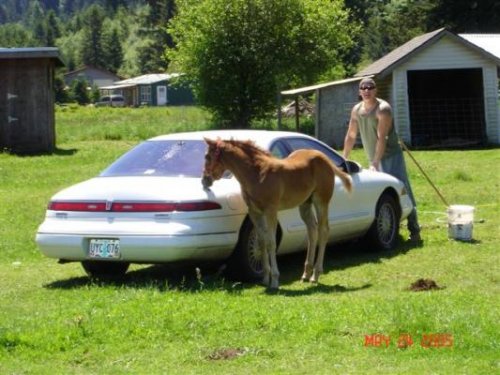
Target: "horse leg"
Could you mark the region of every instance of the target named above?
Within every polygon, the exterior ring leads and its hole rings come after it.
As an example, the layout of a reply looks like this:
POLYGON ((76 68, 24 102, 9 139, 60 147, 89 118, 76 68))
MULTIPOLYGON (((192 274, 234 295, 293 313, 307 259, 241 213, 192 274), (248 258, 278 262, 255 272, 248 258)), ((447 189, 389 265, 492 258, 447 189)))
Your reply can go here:
POLYGON ((276 255, 277 247, 276 239, 277 221, 277 211, 267 216, 266 244, 266 246, 269 256, 270 264, 270 268, 271 278, 269 286, 270 289, 279 289, 279 271, 277 263, 277 253, 276 255))
POLYGON ((271 268, 269 260, 269 255, 267 247, 266 232, 267 225, 266 224, 266 219, 263 215, 250 212, 249 211, 249 215, 256 231, 257 237, 257 243, 262 255, 263 277, 263 285, 269 286, 271 278, 271 268))
POLYGON ((300 216, 306 225, 307 229, 308 241, 307 253, 305 262, 304 266, 304 270, 303 274, 301 278, 302 281, 308 281, 312 274, 318 236, 317 225, 316 219, 313 212, 312 208, 312 204, 310 200, 309 200, 299 206, 300 216))
POLYGON ((316 283, 319 281, 319 278, 323 271, 324 254, 329 234, 328 211, 328 200, 326 203, 320 204, 315 203, 315 208, 318 218, 318 252, 314 266, 314 270, 312 275, 310 279, 311 282, 316 283))

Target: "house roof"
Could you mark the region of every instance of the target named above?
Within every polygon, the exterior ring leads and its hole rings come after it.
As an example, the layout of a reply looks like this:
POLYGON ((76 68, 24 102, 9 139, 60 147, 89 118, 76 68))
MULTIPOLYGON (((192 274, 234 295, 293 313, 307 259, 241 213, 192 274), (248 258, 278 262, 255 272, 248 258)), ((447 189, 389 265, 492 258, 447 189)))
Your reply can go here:
POLYGON ((180 76, 180 74, 176 73, 170 74, 148 74, 136 77, 115 82, 115 85, 132 85, 147 84, 151 84, 171 79, 180 76))
MULTIPOLYGON (((466 38, 464 38, 450 32, 443 28, 436 30, 416 37, 407 42, 389 53, 354 75, 358 77, 372 75, 384 75, 388 73, 423 49, 435 43, 446 36, 466 45, 471 48, 482 54, 486 57, 494 60, 500 67, 500 56, 494 54, 490 51, 481 47, 480 45, 470 41, 466 38)), ((500 39, 496 39, 499 43, 500 39)))
POLYGON ((54 47, 27 47, 23 48, 0 48, 0 59, 14 59, 37 58, 48 58, 56 60, 56 66, 64 66, 64 64, 60 57, 58 48, 54 47))
POLYGON ((68 76, 72 75, 89 70, 93 70, 102 72, 107 74, 111 76, 117 77, 118 79, 123 78, 116 74, 109 71, 105 69, 87 65, 86 65, 79 68, 69 72, 65 73, 64 76, 68 76))

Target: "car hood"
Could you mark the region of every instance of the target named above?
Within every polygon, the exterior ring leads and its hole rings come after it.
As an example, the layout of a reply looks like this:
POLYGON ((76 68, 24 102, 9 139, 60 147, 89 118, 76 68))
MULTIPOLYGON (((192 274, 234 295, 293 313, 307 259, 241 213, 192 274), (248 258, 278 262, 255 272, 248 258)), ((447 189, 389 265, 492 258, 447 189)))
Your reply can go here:
POLYGON ((91 200, 154 201, 188 201, 208 199, 215 199, 224 195, 238 191, 239 185, 230 179, 217 181, 212 189, 206 190, 202 188, 201 178, 167 177, 162 177, 143 176, 139 177, 97 177, 74 185, 59 192, 52 197, 52 200, 67 200, 84 201, 91 200))

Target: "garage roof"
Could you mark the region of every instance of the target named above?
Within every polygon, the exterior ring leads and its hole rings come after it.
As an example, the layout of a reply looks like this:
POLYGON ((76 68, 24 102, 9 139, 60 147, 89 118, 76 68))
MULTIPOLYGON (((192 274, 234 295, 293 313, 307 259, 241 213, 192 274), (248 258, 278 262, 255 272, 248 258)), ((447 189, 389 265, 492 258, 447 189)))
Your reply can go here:
MULTIPOLYGON (((461 37, 442 28, 416 37, 406 43, 395 49, 356 74, 354 75, 357 77, 372 75, 384 75, 395 69, 395 68, 409 59, 422 49, 435 43, 445 36, 449 37, 474 49, 488 58, 494 60, 500 67, 500 55, 496 55, 491 48, 491 50, 484 48, 479 44, 468 40, 468 38, 461 37)), ((500 42, 500 37, 495 41, 500 42)), ((470 39, 480 39, 478 37, 470 39)))

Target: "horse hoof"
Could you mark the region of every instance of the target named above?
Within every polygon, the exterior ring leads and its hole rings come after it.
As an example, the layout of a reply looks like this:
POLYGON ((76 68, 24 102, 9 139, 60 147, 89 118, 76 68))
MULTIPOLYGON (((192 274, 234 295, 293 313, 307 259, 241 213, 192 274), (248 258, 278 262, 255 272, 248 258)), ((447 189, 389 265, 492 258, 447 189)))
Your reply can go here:
POLYGON ((301 279, 302 282, 305 283, 309 282, 309 279, 308 278, 303 276, 301 279))

